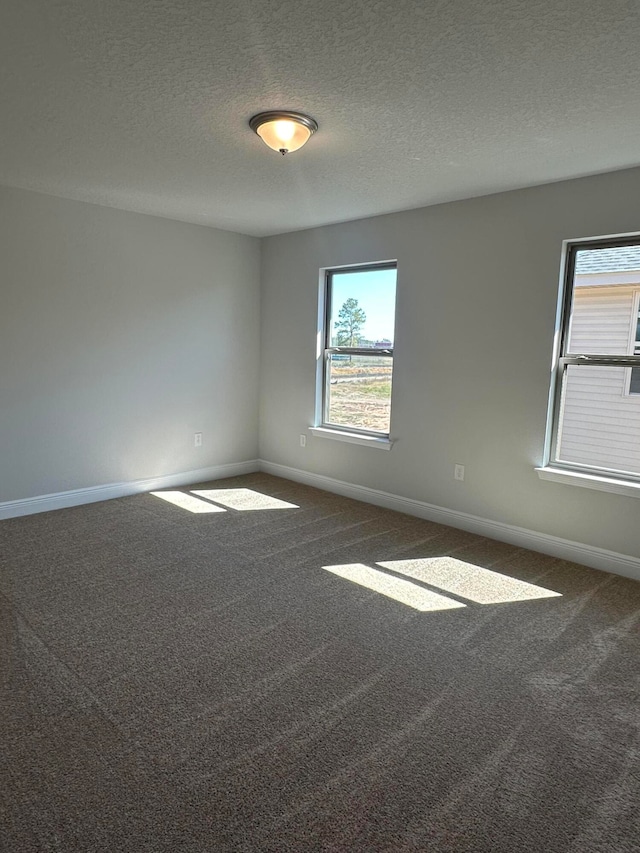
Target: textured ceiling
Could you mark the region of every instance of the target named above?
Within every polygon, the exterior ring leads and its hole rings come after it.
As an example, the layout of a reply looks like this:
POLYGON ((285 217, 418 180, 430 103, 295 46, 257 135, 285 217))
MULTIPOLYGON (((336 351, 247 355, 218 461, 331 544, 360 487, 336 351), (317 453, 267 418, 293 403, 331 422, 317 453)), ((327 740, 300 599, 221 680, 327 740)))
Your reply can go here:
POLYGON ((2 0, 0 12, 0 183, 257 235, 271 234, 640 164, 640 2, 629 0, 216 0, 2 0), (309 112, 321 127, 305 148, 284 158, 267 149, 246 123, 253 113, 277 107, 309 112))

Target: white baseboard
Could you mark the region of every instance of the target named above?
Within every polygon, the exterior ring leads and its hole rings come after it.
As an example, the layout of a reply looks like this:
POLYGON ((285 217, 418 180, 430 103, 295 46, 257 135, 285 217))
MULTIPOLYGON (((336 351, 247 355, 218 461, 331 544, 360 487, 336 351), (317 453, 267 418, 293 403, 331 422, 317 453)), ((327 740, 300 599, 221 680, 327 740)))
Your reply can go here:
POLYGON ((260 470, 264 472, 358 500, 391 509, 453 527, 605 571, 640 581, 640 559, 630 556, 476 516, 335 479, 263 460, 259 460, 260 470))
POLYGON ((349 483, 325 476, 262 460, 249 461, 216 466, 140 480, 96 486, 0 503, 0 520, 111 499, 159 489, 177 487, 261 471, 358 500, 405 513, 571 561, 640 581, 640 559, 630 556, 476 516, 374 489, 349 483))
POLYGON ((111 499, 122 497, 158 489, 176 487, 202 482, 253 473, 260 470, 258 459, 244 462, 227 464, 140 480, 84 488, 0 503, 0 520, 111 499))

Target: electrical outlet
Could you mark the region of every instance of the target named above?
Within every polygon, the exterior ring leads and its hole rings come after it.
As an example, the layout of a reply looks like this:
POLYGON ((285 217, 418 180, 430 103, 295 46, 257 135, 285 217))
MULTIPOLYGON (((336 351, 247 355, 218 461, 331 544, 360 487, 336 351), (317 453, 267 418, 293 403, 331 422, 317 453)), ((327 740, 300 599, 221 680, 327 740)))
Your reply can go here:
POLYGON ((201 447, 202 445, 202 432, 198 432, 194 434, 194 446, 197 447, 201 447))
POLYGON ((304 434, 300 434, 299 439, 301 448, 302 447, 306 447, 306 435, 304 434))
POLYGON ((454 464, 454 479, 460 481, 464 481, 465 471, 464 465, 458 464, 454 464))

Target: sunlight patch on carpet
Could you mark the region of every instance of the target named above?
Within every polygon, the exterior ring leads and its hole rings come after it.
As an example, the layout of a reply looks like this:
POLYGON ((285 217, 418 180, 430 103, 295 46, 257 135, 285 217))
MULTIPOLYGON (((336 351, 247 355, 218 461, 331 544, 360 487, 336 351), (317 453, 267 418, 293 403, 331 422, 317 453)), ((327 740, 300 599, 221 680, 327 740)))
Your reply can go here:
POLYGON ((495 604, 557 597, 561 597, 560 593, 447 556, 431 558, 400 560, 380 562, 377 565, 436 587, 479 604, 495 604))
POLYGON ((379 593, 422 612, 446 610, 466 607, 463 603, 453 600, 406 580, 392 576, 377 569, 372 568, 360 563, 342 565, 324 566, 323 569, 357 584, 379 593))
POLYGON ((224 512, 227 510, 180 491, 158 491, 149 493, 166 501, 192 513, 209 513, 224 512))
POLYGON ((266 495, 251 489, 243 488, 234 489, 217 489, 193 490, 191 493, 238 511, 248 511, 274 509, 284 509, 299 508, 297 505, 266 495))

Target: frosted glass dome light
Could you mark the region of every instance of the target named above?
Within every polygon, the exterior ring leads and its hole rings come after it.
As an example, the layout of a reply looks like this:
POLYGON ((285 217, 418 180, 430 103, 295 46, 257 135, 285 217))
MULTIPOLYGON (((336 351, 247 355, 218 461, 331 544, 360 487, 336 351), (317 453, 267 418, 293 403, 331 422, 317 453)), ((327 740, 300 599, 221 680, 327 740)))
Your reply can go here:
POLYGON ((300 113, 285 111, 271 111, 258 114, 251 118, 249 124, 267 146, 283 155, 301 148, 318 128, 317 122, 310 117, 300 113))

